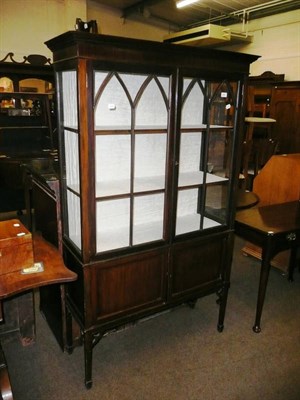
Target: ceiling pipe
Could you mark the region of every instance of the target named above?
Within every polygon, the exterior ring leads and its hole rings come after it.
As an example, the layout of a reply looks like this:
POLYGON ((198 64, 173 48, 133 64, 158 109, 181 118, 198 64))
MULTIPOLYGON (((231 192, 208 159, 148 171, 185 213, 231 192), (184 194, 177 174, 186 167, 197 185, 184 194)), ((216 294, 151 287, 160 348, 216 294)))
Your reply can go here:
POLYGON ((273 0, 266 3, 242 9, 242 10, 232 12, 228 14, 223 14, 219 16, 211 18, 201 21, 201 23, 197 23, 189 25, 188 27, 195 27, 208 24, 209 23, 221 22, 226 20, 229 21, 228 25, 231 24, 231 20, 235 19, 244 24, 249 22, 251 14, 260 12, 266 9, 266 12, 263 16, 261 13, 259 17, 271 15, 267 11, 270 11, 276 9, 277 12, 282 10, 283 11, 290 11, 287 7, 290 3, 292 7, 291 9, 297 9, 297 7, 300 7, 300 0, 273 0))
POLYGON ((273 0, 263 4, 250 7, 228 13, 224 13, 220 16, 209 18, 200 22, 183 26, 177 24, 173 22, 151 14, 149 7, 150 7, 163 2, 165 0, 140 0, 139 2, 123 9, 123 13, 121 18, 125 19, 130 17, 131 18, 175 31, 186 29, 219 22, 219 23, 223 22, 224 26, 231 25, 237 23, 242 23, 244 31, 250 19, 251 14, 252 19, 259 18, 273 14, 276 9, 276 13, 289 11, 297 9, 300 7, 300 0, 273 0))

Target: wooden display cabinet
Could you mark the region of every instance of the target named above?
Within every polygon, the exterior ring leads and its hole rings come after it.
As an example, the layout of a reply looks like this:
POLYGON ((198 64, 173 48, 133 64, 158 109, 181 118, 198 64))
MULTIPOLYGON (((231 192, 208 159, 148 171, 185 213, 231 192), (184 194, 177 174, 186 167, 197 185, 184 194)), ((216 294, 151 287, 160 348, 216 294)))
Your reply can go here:
POLYGON ((61 148, 61 191, 63 250, 66 265, 78 274, 78 280, 69 286, 66 301, 70 314, 80 325, 84 346, 86 387, 92 386, 92 352, 95 345, 108 330, 186 302, 193 305, 199 297, 213 293, 217 294, 219 306, 218 330, 222 332, 230 277, 230 270, 233 246, 233 226, 235 211, 235 198, 239 168, 238 155, 242 138, 243 104, 243 86, 248 75, 249 63, 258 58, 254 56, 79 32, 67 32, 45 43, 53 52, 58 98, 59 132, 61 148))
POLYGON ((286 82, 276 85, 272 90, 272 98, 270 108, 270 115, 277 120, 273 128, 273 137, 277 139, 279 143, 279 149, 280 153, 292 154, 300 152, 300 127, 299 123, 300 117, 300 81, 296 82, 286 82))
POLYGON ((0 63, 0 184, 3 195, 0 200, 0 212, 15 211, 21 211, 25 208, 24 195, 24 186, 22 164, 31 164, 31 161, 45 163, 50 158, 57 155, 54 150, 57 146, 55 105, 54 104, 54 78, 53 69, 46 57, 39 55, 32 55, 24 58, 24 62, 16 62, 13 57, 13 53, 9 53, 0 63))
POLYGON ((300 147, 299 115, 300 105, 300 81, 284 81, 284 74, 274 74, 268 70, 259 76, 254 76, 249 78, 249 83, 247 91, 248 103, 247 108, 249 116, 275 119, 276 123, 272 124, 268 129, 262 124, 255 127, 253 134, 253 138, 258 138, 267 137, 275 139, 278 143, 278 153, 283 154, 300 153, 300 147))

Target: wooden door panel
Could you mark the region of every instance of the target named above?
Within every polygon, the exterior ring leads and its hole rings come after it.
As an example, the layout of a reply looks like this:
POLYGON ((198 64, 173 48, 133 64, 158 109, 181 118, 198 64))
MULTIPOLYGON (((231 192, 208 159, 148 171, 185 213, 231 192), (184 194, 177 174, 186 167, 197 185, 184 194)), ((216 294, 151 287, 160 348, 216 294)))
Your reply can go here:
POLYGON ((300 152, 300 130, 298 120, 299 122, 300 110, 300 89, 295 87, 287 88, 281 87, 273 88, 270 112, 270 116, 276 119, 273 129, 273 136, 279 140, 279 149, 280 153, 296 153, 300 152))
POLYGON ((144 308, 147 308, 161 304, 165 301, 166 285, 167 249, 159 249, 128 257, 124 257, 92 265, 89 269, 89 276, 91 287, 91 307, 94 311, 91 316, 92 319, 100 320, 113 317, 120 316, 140 311, 144 308))
POLYGON ((174 246, 172 257, 171 293, 171 297, 176 297, 190 293, 194 291, 199 291, 203 288, 220 279, 221 279, 222 270, 226 257, 224 257, 225 253, 225 247, 226 241, 224 236, 217 235, 217 236, 200 240, 199 239, 189 243, 181 243, 174 246))

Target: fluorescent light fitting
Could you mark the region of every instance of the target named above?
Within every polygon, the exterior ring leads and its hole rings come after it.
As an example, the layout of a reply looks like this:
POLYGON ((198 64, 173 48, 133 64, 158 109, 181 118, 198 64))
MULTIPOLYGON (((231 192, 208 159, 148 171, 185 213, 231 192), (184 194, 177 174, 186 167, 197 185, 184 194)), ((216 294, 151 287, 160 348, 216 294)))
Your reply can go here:
POLYGON ((177 8, 181 8, 189 5, 199 1, 200 0, 181 0, 177 2, 176 5, 177 8))

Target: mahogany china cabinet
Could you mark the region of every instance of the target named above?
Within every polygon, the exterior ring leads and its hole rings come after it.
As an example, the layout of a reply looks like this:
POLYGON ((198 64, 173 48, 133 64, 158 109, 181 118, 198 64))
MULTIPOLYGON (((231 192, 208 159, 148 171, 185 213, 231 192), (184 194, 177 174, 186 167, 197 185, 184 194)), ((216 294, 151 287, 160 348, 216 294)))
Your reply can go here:
POLYGON ((233 228, 243 116, 244 88, 250 63, 258 58, 254 56, 104 35, 74 31, 63 34, 46 42, 53 53, 58 101, 58 122, 60 143, 62 228, 63 253, 66 265, 78 274, 78 280, 68 286, 66 300, 69 344, 72 349, 72 317, 79 323, 84 347, 85 369, 85 384, 88 389, 92 384, 92 349, 107 331, 128 323, 184 303, 193 306, 198 298, 216 292, 219 307, 218 330, 222 332, 229 284, 233 244, 233 228))

